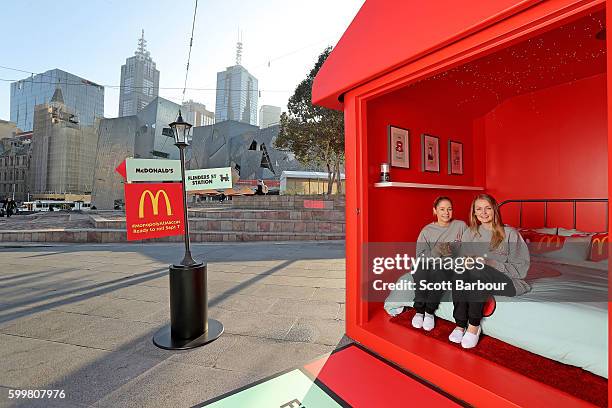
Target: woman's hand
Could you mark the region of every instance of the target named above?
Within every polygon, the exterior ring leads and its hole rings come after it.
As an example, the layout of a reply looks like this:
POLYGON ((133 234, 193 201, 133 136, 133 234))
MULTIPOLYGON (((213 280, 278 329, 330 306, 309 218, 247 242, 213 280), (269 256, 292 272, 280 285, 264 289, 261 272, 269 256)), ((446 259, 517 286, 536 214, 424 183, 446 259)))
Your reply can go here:
POLYGON ((450 244, 451 243, 445 242, 441 243, 436 244, 436 248, 442 257, 447 257, 452 255, 452 250, 450 244))

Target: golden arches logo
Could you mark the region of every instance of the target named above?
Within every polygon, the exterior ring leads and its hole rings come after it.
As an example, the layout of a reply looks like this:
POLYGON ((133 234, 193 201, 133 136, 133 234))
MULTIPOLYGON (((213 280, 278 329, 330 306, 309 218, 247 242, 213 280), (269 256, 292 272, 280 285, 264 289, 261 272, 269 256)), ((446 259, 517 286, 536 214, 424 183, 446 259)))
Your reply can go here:
POLYGON ((140 198, 139 207, 139 218, 144 218, 144 208, 145 198, 148 196, 151 202, 153 211, 153 215, 156 216, 159 214, 159 197, 163 194, 165 201, 166 208, 166 212, 168 216, 173 215, 171 206, 169 198, 167 194, 164 190, 158 190, 155 195, 149 190, 145 190, 142 194, 140 198))
POLYGON ((594 249, 597 244, 597 253, 598 255, 602 255, 605 247, 606 242, 609 242, 609 239, 607 235, 605 235, 607 236, 594 238, 592 241, 592 248, 594 249))
POLYGON ((537 249, 540 250, 545 242, 546 242, 546 247, 549 249, 554 240, 554 247, 558 248, 562 247, 561 239, 559 236, 553 235, 549 235, 542 237, 539 241, 537 249))

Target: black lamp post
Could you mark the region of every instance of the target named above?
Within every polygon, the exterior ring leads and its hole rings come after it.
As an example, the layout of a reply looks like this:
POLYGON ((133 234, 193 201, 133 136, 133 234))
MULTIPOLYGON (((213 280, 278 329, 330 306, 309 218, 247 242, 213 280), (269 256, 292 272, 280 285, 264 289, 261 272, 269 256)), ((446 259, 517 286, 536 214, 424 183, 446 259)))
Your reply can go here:
POLYGON ((192 125, 184 121, 180 109, 177 120, 169 125, 172 129, 175 143, 180 152, 182 188, 184 211, 184 236, 185 252, 184 257, 179 265, 173 265, 169 266, 170 292, 170 305, 171 323, 158 331, 154 336, 153 340, 154 344, 161 348, 173 350, 183 350, 201 346, 217 339, 224 331, 223 323, 207 317, 207 266, 205 262, 196 262, 191 255, 186 187, 185 182, 185 156, 184 151, 188 144, 188 139, 192 125))

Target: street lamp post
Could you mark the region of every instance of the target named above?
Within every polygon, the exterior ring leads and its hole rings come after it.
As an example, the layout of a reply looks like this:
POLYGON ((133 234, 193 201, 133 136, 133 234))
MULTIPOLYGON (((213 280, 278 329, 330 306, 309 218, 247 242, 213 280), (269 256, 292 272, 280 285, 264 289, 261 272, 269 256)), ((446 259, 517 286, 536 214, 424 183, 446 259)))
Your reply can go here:
POLYGON ((159 330, 154 336, 153 343, 162 349, 179 350, 189 349, 201 346, 216 340, 224 331, 222 323, 214 319, 208 319, 207 306, 207 266, 205 262, 196 262, 191 255, 188 213, 185 179, 185 149, 188 145, 188 138, 192 125, 184 121, 180 109, 177 120, 170 124, 174 135, 175 143, 180 152, 182 189, 184 212, 184 241, 185 251, 183 259, 179 265, 173 265, 169 266, 170 294, 170 310, 171 320, 170 325, 159 330))

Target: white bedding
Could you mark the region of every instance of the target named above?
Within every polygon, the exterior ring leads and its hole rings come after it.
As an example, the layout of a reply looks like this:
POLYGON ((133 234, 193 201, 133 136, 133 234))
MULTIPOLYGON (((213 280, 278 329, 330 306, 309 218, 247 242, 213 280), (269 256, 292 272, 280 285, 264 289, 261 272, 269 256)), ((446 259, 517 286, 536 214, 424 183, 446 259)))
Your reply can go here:
MULTIPOLYGON (((579 367, 608 379, 608 312, 607 307, 608 279, 607 264, 605 270, 593 269, 594 262, 560 262, 531 257, 532 266, 539 263, 554 268, 560 272, 561 276, 540 278, 529 282, 533 290, 513 299, 496 296, 497 306, 494 314, 481 322, 483 333, 526 350, 563 363, 579 367)), ((385 301, 385 310, 391 315, 399 314, 405 306, 412 306, 414 294, 409 291, 392 291, 385 301)), ((452 321, 453 304, 450 300, 450 294, 446 293, 435 315, 446 320, 452 321)), ((402 275, 399 280, 412 280, 412 274, 402 275)))

